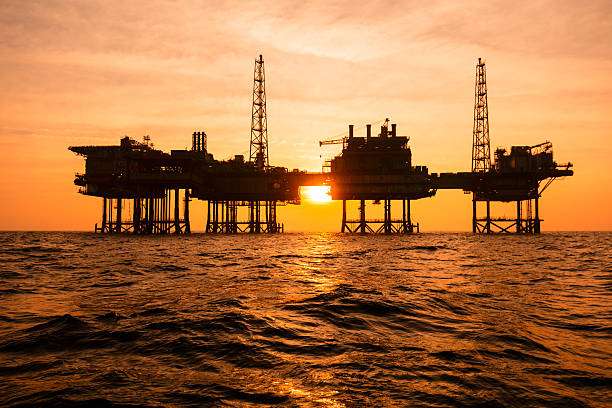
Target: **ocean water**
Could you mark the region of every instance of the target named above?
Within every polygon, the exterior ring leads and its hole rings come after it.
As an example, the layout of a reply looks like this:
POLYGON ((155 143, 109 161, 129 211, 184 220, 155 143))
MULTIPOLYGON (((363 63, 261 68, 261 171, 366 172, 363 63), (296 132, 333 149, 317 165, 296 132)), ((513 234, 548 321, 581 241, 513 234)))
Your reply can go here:
POLYGON ((149 236, 97 235, 90 233, 0 232, 0 406, 274 406, 307 407, 415 406, 436 407, 475 406, 488 407, 610 407, 612 400, 612 233, 545 233, 538 236, 487 236, 464 233, 424 233, 411 236, 359 236, 324 234, 149 236))

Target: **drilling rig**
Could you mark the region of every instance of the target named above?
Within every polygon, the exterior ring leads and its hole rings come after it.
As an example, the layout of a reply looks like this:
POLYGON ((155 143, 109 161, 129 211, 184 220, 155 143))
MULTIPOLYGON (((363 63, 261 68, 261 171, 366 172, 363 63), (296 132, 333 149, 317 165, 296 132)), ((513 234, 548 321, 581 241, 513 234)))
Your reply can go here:
POLYGON ((477 233, 508 232, 527 233, 541 233, 541 220, 539 212, 539 199, 542 193, 556 178, 573 175, 572 163, 558 164, 553 161, 552 143, 546 142, 530 146, 512 146, 509 153, 503 148, 495 149, 495 163, 491 164, 486 72, 485 62, 479 57, 476 67, 474 117, 472 155, 472 171, 473 185, 468 191, 472 191, 472 232, 477 233), (491 201, 500 202, 516 202, 516 216, 508 217, 491 217, 491 201), (478 202, 484 202, 486 206, 486 215, 478 216, 478 202))
POLYGON ((252 113, 251 128, 250 153, 250 160, 254 163, 256 168, 260 170, 269 167, 268 148, 267 121, 265 83, 265 74, 263 57, 259 54, 259 58, 255 60, 253 95, 252 113))

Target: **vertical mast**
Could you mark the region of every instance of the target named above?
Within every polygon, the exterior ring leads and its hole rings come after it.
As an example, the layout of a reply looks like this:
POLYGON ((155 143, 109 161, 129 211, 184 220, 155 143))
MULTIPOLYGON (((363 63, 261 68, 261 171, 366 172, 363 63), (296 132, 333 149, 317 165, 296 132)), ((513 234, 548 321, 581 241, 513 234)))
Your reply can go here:
POLYGON ((269 167, 268 152, 267 123, 265 85, 265 80, 264 63, 262 55, 259 55, 259 59, 255 59, 253 98, 251 131, 250 150, 250 161, 254 163, 257 169, 263 169, 269 167))
POLYGON ((490 146, 489 131, 488 108, 485 64, 479 57, 476 69, 475 100, 474 111, 473 139, 472 160, 472 172, 488 172, 491 168, 490 146))

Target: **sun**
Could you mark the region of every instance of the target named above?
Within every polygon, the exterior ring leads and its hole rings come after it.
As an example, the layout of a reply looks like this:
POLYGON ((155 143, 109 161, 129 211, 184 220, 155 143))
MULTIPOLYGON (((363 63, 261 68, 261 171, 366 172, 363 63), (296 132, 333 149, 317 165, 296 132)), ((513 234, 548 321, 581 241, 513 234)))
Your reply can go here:
POLYGON ((301 198, 309 202, 318 204, 322 204, 331 202, 332 200, 330 193, 330 186, 302 186, 300 192, 301 198))

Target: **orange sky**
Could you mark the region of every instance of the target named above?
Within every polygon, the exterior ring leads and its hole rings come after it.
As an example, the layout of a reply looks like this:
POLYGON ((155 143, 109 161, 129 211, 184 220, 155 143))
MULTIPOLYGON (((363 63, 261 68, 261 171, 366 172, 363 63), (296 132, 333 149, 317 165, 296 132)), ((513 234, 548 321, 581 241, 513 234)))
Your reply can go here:
MULTIPOLYGON (((0 146, 4 154, 0 166, 0 229, 49 229, 90 230, 100 217, 101 199, 77 195, 72 174, 83 169, 83 160, 67 150, 68 145, 115 144, 126 134, 139 139, 147 133, 161 150, 188 147, 193 130, 206 130, 209 149, 219 160, 248 151, 254 57, 262 52, 266 66, 270 163, 295 168, 320 170, 321 158, 337 153, 333 148, 321 150, 316 142, 345 132, 348 124, 361 125, 388 117, 398 125, 398 134, 411 136, 414 163, 427 165, 432 172, 469 171, 471 154, 474 65, 480 55, 487 63, 492 147, 553 142, 556 162, 574 162, 576 176, 553 183, 541 201, 543 230, 612 230, 612 184, 610 134, 612 119, 612 4, 608 1, 462 1, 369 1, 356 7, 355 2, 221 1, 10 1, 0 5, 0 146)), ((424 230, 469 230, 471 226, 471 201, 463 192, 440 191, 435 197, 414 203, 413 214, 424 230)), ((284 207, 278 211, 287 230, 339 230, 340 208, 337 204, 284 207)), ((205 222, 197 203, 191 225, 200 230, 205 222)))

